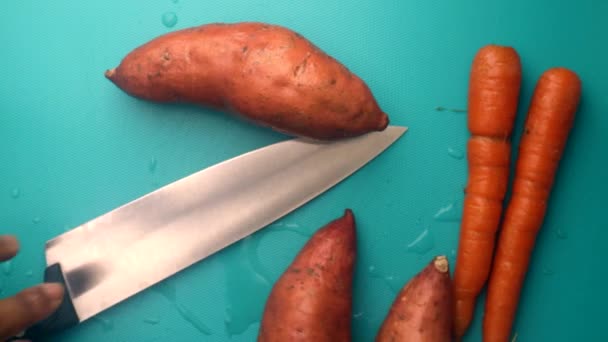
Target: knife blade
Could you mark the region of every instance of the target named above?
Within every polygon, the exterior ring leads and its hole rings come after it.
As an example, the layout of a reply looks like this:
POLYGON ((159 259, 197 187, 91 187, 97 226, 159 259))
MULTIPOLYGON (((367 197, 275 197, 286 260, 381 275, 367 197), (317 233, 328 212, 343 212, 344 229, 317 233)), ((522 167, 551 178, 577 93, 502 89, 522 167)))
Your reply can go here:
POLYGON ((28 329, 23 336, 32 339, 66 329, 84 321, 255 232, 303 205, 343 180, 371 161, 407 132, 407 127, 389 126, 383 131, 332 142, 320 142, 297 138, 273 144, 244 154, 212 166, 167 185, 89 221, 47 242, 45 248, 46 263, 44 282, 62 282, 66 289, 66 295, 58 310, 49 317, 28 329))

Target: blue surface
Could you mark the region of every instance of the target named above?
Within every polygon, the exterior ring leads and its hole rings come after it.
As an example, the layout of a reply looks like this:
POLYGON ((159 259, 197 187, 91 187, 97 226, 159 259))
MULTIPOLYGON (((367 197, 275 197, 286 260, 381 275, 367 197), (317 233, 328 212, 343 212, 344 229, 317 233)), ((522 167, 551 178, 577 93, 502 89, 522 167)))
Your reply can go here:
MULTIPOLYGON (((103 72, 115 65, 133 48, 163 33, 208 22, 261 21, 285 25, 299 32, 344 63, 368 83, 393 124, 410 126, 410 131, 387 152, 341 184, 275 224, 54 339, 58 341, 152 341, 171 340, 254 341, 264 303, 271 286, 312 232, 350 206, 357 216, 359 250, 356 275, 353 321, 355 341, 371 341, 398 289, 437 253, 454 260, 466 173, 465 146, 468 136, 465 113, 435 108, 465 109, 469 66, 476 49, 490 42, 514 46, 522 58, 524 80, 515 143, 519 137, 524 116, 537 77, 547 68, 560 65, 576 70, 583 82, 583 100, 556 181, 545 223, 539 236, 514 327, 520 341, 607 341, 608 333, 604 326, 606 272, 602 254, 608 234, 605 225, 608 155, 606 151, 608 69, 603 65, 608 57, 605 42, 608 2, 582 1, 559 5, 550 1, 417 1, 403 0, 334 2, 317 0, 298 1, 276 0, 172 0, 43 1, 23 0, 3 3, 0 97, 0 232, 18 235, 23 251, 0 271, 0 288, 3 298, 40 281, 44 268, 43 241, 161 186, 210 165, 287 137, 214 111, 187 106, 162 106, 129 98, 103 77, 103 72)), ((467 341, 480 341, 483 296, 467 341)))

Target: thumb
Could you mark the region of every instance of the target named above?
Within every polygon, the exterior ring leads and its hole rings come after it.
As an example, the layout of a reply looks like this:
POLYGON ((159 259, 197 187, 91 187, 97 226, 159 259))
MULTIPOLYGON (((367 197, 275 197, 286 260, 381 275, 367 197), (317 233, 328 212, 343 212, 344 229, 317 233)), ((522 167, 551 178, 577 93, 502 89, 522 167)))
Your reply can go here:
POLYGON ((46 283, 23 290, 15 295, 15 296, 0 300, 0 341, 15 335, 21 332, 37 322, 46 318, 58 308, 62 300, 64 294, 64 290, 62 284, 50 283, 46 283))

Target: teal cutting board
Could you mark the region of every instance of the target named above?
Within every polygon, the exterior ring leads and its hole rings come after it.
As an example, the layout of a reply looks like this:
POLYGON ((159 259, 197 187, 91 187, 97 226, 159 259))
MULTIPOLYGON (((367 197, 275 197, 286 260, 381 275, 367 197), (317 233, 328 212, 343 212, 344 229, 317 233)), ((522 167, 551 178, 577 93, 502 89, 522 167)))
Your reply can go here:
MULTIPOLYGON (((548 211, 533 256, 514 327, 519 341, 608 341, 608 331, 604 326, 606 274, 602 252, 608 239, 605 223, 607 183, 608 76, 606 44, 608 1, 579 1, 561 5, 553 1, 422 1, 400 0, 365 1, 289 0, 168 0, 44 1, 24 0, 4 2, 0 29, 2 40, 0 83, 0 233, 16 234, 22 243, 21 253, 0 271, 0 290, 2 298, 41 281, 44 267, 44 241, 157 188, 213 164, 288 137, 209 109, 151 104, 130 98, 104 78, 103 71, 114 66, 133 48, 161 34, 209 22, 262 21, 285 25, 304 35, 366 80, 393 124, 409 126, 411 131, 369 165, 320 197, 268 227, 52 340, 56 341, 253 341, 257 335, 261 313, 271 286, 313 232, 348 207, 354 209, 358 226, 358 255, 354 289, 353 333, 356 341, 371 341, 399 288, 438 253, 455 259, 466 173, 466 98, 470 63, 477 49, 488 43, 511 45, 519 51, 523 67, 523 86, 514 142, 519 140, 521 127, 535 82, 545 69, 563 65, 576 71, 583 81, 583 98, 553 189, 548 211)), ((482 294, 467 341, 479 341, 484 298, 482 294)))

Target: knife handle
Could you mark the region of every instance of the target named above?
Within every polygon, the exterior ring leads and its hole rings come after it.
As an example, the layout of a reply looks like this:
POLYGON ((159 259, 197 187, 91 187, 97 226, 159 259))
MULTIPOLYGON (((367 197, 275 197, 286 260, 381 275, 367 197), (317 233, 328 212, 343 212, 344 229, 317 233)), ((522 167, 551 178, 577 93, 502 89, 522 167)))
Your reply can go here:
MULTIPOLYGON (((75 325, 79 324, 79 319, 73 305, 71 298, 68 293, 66 288, 62 301, 58 309, 45 319, 35 324, 27 329, 22 336, 14 337, 10 340, 26 339, 34 342, 75 325)), ((43 281, 48 282, 61 283, 65 288, 66 284, 60 264, 56 263, 46 268, 43 281)))

